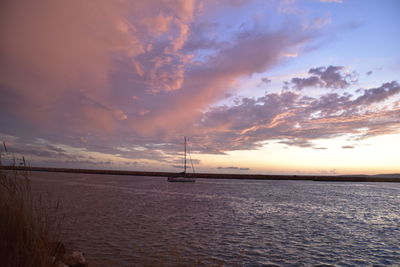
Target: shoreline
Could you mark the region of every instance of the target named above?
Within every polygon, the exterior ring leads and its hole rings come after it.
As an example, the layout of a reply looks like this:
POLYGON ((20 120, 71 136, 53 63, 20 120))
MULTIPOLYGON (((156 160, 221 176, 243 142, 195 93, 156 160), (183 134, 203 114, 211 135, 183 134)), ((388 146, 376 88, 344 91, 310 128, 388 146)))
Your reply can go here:
MULTIPOLYGON (((192 178, 221 179, 257 180, 305 180, 316 181, 339 182, 400 182, 400 177, 395 178, 391 177, 363 176, 353 176, 349 175, 345 176, 327 176, 305 175, 275 175, 253 174, 228 174, 206 173, 187 173, 186 176, 192 178)), ((179 176, 179 173, 171 172, 160 172, 138 171, 108 170, 84 169, 57 168, 41 167, 6 166, 0 166, 1 169, 8 170, 31 171, 53 172, 72 173, 94 174, 109 175, 147 176, 158 177, 179 176)))

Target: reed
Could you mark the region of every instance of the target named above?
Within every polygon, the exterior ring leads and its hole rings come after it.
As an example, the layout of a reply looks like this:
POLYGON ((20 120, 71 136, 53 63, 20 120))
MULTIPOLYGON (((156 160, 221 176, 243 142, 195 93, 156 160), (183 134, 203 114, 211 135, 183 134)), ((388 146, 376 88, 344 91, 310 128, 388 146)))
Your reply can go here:
MULTIPOLYGON (((18 266, 22 267, 39 266, 55 266, 58 255, 57 249, 52 241, 59 240, 62 220, 58 201, 52 201, 49 194, 33 194, 29 175, 29 171, 23 171, 15 169, 16 162, 15 157, 10 157, 5 144, 3 142, 5 153, 0 153, 0 166, 7 164, 8 171, 0 168, 0 265, 5 267, 18 266)), ((22 164, 26 166, 25 158, 22 164)))

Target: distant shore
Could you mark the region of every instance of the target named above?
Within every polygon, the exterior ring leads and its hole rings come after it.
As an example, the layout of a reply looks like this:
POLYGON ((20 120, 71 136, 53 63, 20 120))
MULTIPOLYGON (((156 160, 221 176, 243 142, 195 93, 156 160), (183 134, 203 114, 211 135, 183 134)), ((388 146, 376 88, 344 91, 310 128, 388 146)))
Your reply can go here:
MULTIPOLYGON (((400 182, 400 175, 396 177, 372 176, 365 175, 331 176, 301 175, 274 175, 252 174, 231 174, 209 173, 187 173, 186 176, 195 178, 228 179, 258 180, 300 180, 323 181, 352 182, 400 182)), ((55 172, 72 173, 97 174, 112 175, 146 176, 158 177, 179 176, 179 173, 167 172, 159 172, 137 171, 109 170, 81 169, 58 168, 40 167, 4 166, 0 166, 2 169, 30 171, 55 172)))

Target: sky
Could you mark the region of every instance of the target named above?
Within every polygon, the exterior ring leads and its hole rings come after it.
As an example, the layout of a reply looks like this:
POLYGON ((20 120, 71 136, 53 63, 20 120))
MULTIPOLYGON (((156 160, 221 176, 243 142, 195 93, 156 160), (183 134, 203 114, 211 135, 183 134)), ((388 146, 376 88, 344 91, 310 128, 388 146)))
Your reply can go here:
POLYGON ((22 156, 33 166, 178 172, 182 170, 183 138, 187 135, 190 157, 197 172, 226 173, 295 174, 365 174, 400 173, 400 49, 400 16, 400 0, 342 0, 225 0, 217 1, 201 0, 97 1, 8 0, 0 2, 0 140, 5 142, 9 154, 2 157, 3 165, 12 156, 19 160, 22 156))

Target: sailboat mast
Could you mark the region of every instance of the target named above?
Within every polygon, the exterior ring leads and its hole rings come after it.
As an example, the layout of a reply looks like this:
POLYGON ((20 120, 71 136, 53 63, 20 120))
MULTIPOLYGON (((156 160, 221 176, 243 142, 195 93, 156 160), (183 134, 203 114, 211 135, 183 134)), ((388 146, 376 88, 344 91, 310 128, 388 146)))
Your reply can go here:
POLYGON ((186 164, 187 166, 186 153, 186 135, 184 138, 184 173, 186 173, 186 168, 187 168, 186 164))

